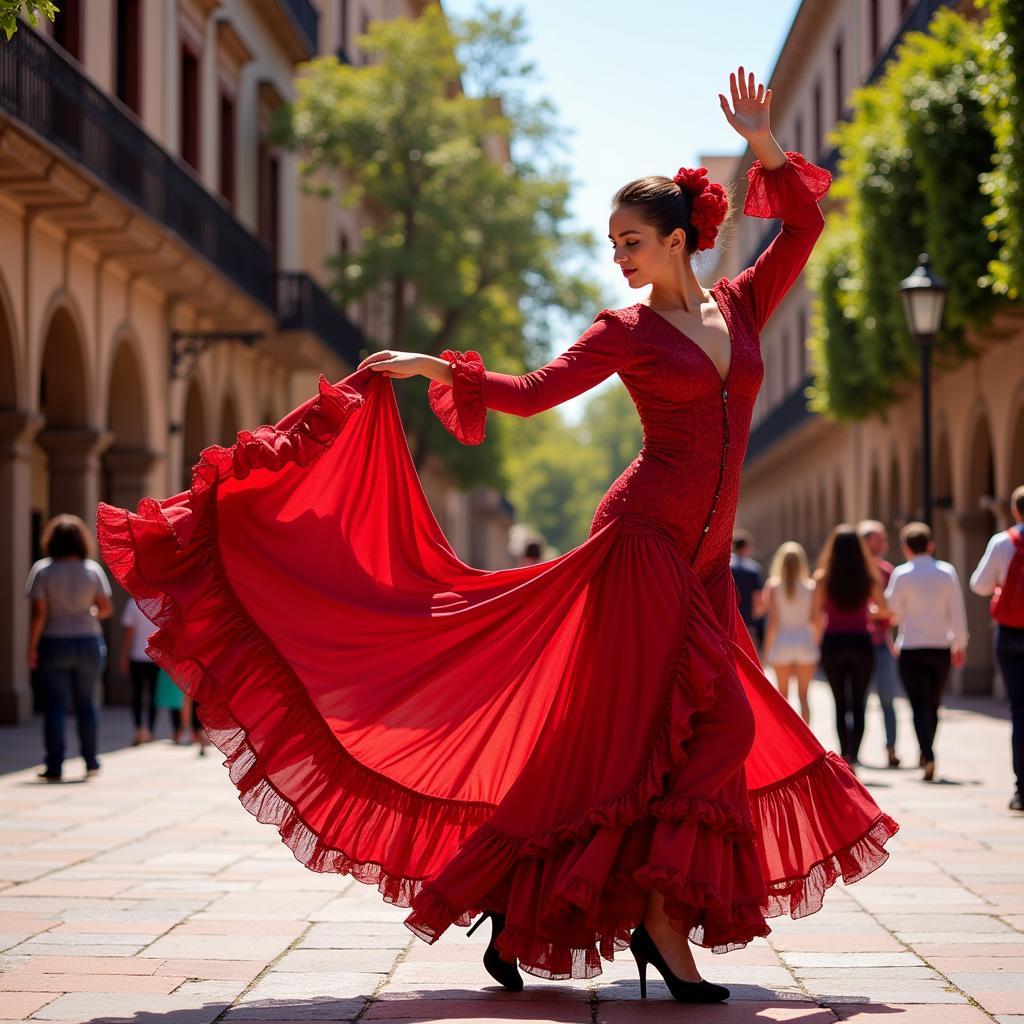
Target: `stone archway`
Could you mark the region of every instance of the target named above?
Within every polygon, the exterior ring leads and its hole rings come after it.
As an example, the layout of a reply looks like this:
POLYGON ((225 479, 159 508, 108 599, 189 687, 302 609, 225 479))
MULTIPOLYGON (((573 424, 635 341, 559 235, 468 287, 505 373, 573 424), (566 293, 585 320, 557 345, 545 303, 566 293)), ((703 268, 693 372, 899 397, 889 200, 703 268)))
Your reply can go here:
MULTIPOLYGON (((995 469, 991 431, 987 415, 981 413, 975 420, 965 452, 966 460, 964 478, 965 486, 958 516, 962 541, 962 556, 959 562, 964 572, 970 574, 981 558, 990 537, 998 529, 992 506, 995 490, 995 469)), ((993 688, 994 672, 991 637, 992 626, 986 602, 968 597, 966 601, 969 633, 973 639, 968 648, 968 662, 963 671, 962 690, 967 693, 991 693, 993 688)))
POLYGON ((223 446, 228 447, 234 444, 241 427, 237 401, 231 392, 227 392, 224 397, 221 408, 221 417, 218 438, 218 442, 223 446))
MULTIPOLYGON (((909 485, 906 504, 906 516, 908 520, 920 521, 924 516, 922 457, 919 446, 915 443, 911 449, 909 468, 909 485)), ((936 518, 934 507, 935 488, 933 468, 932 495, 933 508, 932 519, 936 518)), ((930 524, 934 527, 934 523, 930 524)))
POLYGON ((936 548, 942 558, 950 560, 952 556, 951 545, 952 536, 951 523, 953 504, 952 473, 949 438, 944 429, 939 435, 935 448, 935 457, 933 473, 933 531, 936 543, 936 548))
POLYGON ((900 530, 907 521, 906 506, 903 501, 902 480, 897 453, 895 451, 891 454, 889 470, 886 515, 885 521, 892 536, 898 536, 900 530))
POLYGON ((831 531, 833 524, 829 523, 828 518, 827 501, 823 483, 819 488, 818 499, 818 524, 817 535, 815 545, 820 550, 831 531))
POLYGON ((201 451, 212 443, 211 432, 208 425, 205 400, 201 383, 194 376, 188 383, 184 407, 182 465, 181 485, 185 490, 190 487, 192 469, 198 461, 201 451))
POLYGON ((1009 459, 1007 496, 1015 489, 1024 483, 1024 399, 1019 404, 1011 429, 1009 452, 1009 459))
POLYGON ((33 512, 40 524, 53 515, 71 512, 94 526, 96 505, 99 499, 100 457, 109 439, 107 433, 89 424, 90 386, 82 334, 68 307, 59 306, 52 315, 44 337, 39 384, 39 408, 44 420, 44 428, 38 436, 33 471, 33 512))
POLYGON ((31 410, 31 399, 20 384, 18 354, 20 347, 16 334, 15 321, 3 278, 0 273, 0 619, 5 625, 0 631, 0 724, 14 724, 28 719, 32 711, 32 691, 26 661, 26 640, 28 632, 28 605, 22 590, 30 567, 32 550, 31 473, 34 438, 42 419, 31 410))
POLYGON ((112 442, 103 459, 104 477, 103 483, 104 500, 118 507, 133 508, 145 494, 148 475, 157 456, 151 447, 147 417, 149 402, 135 349, 128 338, 123 338, 117 348, 110 372, 107 407, 107 423, 112 442))
POLYGON ((869 477, 868 494, 868 502, 866 518, 881 520, 883 515, 881 505, 881 489, 879 469, 877 463, 873 463, 871 469, 869 477))

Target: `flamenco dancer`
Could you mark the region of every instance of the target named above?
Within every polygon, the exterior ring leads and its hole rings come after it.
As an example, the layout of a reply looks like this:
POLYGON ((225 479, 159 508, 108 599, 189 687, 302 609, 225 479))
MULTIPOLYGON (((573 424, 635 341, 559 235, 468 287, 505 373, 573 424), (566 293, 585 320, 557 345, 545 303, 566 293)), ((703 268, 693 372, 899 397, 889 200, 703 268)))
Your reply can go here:
POLYGON ((721 103, 726 119, 754 150, 744 213, 783 220, 781 231, 753 267, 704 290, 691 269, 691 255, 712 246, 728 205, 724 190, 699 169, 634 181, 617 192, 609 225, 614 257, 633 289, 651 288, 646 301, 600 314, 573 347, 542 368, 519 377, 486 370, 477 352, 375 353, 340 384, 320 380, 319 393, 275 426, 241 432, 233 447, 204 450, 185 494, 141 501, 136 514, 101 504, 98 529, 107 563, 156 626, 149 652, 193 697, 247 809, 276 828, 299 860, 311 870, 351 874, 409 912, 405 925, 431 944, 452 924, 492 923, 483 965, 506 989, 522 988, 521 970, 545 979, 588 978, 628 947, 637 961, 644 998, 647 965, 653 963, 680 1002, 720 1002, 729 991, 700 978, 688 943, 727 952, 769 932, 766 917, 813 914, 836 879, 854 882, 882 864, 897 824, 880 810, 840 758, 824 750, 763 674, 737 611, 728 556, 751 413, 763 375, 758 333, 802 269, 824 223, 817 203, 830 185, 829 173, 778 147, 770 128, 771 93, 740 68, 721 103), (554 560, 498 571, 476 569, 458 560, 430 511, 412 464, 389 377, 428 376, 431 407, 449 431, 466 445, 484 442, 488 409, 528 417, 577 396, 617 372, 644 422, 644 447, 600 502, 587 541, 554 560))

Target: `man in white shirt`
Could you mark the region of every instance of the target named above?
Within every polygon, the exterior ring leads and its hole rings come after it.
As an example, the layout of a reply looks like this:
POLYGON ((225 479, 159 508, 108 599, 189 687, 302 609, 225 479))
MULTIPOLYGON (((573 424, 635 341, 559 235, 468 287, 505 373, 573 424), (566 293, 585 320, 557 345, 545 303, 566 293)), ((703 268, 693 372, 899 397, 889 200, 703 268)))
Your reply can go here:
POLYGON ((968 633, 963 595, 957 573, 952 565, 934 558, 934 544, 930 526, 914 521, 900 531, 901 548, 907 561, 894 569, 885 593, 886 599, 899 624, 897 641, 900 675, 913 710, 914 725, 920 747, 925 782, 933 780, 935 772, 934 741, 942 695, 951 668, 964 664, 968 633))
MULTIPOLYGON (((1011 735, 1012 761, 1016 782, 1016 791, 1009 804, 1009 810, 1024 811, 1024 629, 999 622, 996 629, 995 653, 1010 704, 1012 728, 1011 735)), ((1014 538, 1005 530, 992 537, 982 558, 971 577, 970 585, 973 593, 988 597, 998 588, 1004 589, 1016 549, 1014 538)), ((1012 493, 1010 505, 1015 524, 1013 531, 1018 532, 1024 529, 1024 486, 1019 486, 1012 493)))

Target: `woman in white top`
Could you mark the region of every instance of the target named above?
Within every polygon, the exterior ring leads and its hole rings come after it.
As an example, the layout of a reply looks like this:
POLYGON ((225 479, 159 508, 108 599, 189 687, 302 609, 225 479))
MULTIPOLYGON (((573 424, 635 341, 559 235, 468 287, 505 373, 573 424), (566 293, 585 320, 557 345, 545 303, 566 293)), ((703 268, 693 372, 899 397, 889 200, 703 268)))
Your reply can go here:
POLYGON ((812 625, 812 605, 815 583, 810 577, 805 549, 797 542, 787 542, 779 547, 772 560, 769 577, 764 590, 767 613, 765 645, 765 661, 770 664, 775 674, 778 689, 788 701, 791 681, 794 676, 797 681, 801 714, 805 722, 810 723, 808 692, 819 658, 812 625))

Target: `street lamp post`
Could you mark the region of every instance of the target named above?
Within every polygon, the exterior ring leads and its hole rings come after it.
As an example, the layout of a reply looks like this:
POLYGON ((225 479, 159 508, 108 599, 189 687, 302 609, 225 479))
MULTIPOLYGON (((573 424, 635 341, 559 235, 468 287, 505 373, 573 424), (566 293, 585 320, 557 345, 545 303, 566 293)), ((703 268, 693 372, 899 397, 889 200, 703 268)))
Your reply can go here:
POLYGON ((922 520, 932 526, 932 489, 930 364, 933 344, 941 325, 948 289, 944 281, 931 271, 927 254, 920 254, 916 268, 911 275, 901 281, 899 287, 908 328, 918 345, 920 355, 922 423, 922 520))

